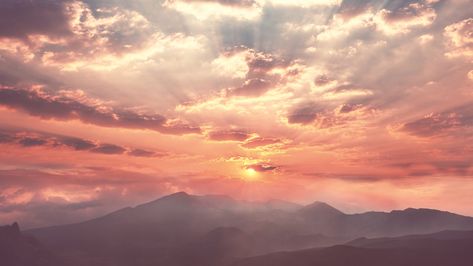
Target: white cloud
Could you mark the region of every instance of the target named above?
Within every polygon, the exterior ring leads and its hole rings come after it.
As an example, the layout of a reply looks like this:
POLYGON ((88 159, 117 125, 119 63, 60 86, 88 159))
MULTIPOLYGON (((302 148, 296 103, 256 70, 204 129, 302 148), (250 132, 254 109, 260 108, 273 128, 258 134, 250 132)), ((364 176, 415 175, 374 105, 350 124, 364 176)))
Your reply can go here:
POLYGON ((247 63, 247 57, 248 55, 247 51, 241 51, 241 52, 230 54, 222 54, 217 58, 213 60, 211 64, 213 72, 218 74, 222 76, 233 78, 244 78, 249 70, 247 63))
POLYGON ((447 41, 447 47, 449 50, 446 54, 446 56, 451 57, 466 57, 470 58, 473 57, 473 18, 470 18, 463 20, 445 27, 444 34, 447 41))

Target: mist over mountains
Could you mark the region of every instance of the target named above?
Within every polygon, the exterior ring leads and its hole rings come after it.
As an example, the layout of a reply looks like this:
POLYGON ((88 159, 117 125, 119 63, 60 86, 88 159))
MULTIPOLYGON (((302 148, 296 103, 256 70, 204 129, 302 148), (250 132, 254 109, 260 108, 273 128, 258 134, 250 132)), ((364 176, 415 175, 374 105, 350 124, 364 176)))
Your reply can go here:
POLYGON ((434 265, 428 263, 438 260, 448 261, 455 256, 457 265, 470 265, 473 261, 467 250, 473 251, 473 218, 437 210, 412 208, 387 212, 369 212, 358 214, 346 214, 323 202, 315 202, 306 206, 280 201, 258 203, 237 201, 229 197, 213 195, 197 196, 180 192, 134 207, 127 207, 98 218, 79 223, 28 230, 20 233, 17 223, 0 229, 1 256, 17 262, 8 265, 55 265, 59 261, 61 265, 122 266, 135 265, 139 266, 158 265, 174 266, 183 265, 221 266, 234 265, 242 266, 253 265, 346 265, 348 259, 357 265, 405 265, 410 262, 419 265, 434 265), (11 257, 11 254, 30 254, 26 256, 11 257), (19 261, 20 258, 30 258, 29 262, 19 261), (388 258, 391 264, 381 263, 388 258))

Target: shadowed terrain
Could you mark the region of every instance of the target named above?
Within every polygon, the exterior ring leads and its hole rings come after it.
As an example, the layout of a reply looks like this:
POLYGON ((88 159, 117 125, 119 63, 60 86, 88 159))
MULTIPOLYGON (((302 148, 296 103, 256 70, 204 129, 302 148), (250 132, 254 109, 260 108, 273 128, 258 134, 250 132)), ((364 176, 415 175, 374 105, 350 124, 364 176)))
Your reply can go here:
POLYGON ((18 223, 13 224, 0 227, 0 264, 7 266, 27 266, 25 265, 34 266, 60 266, 59 260, 50 252, 45 248, 33 237, 21 234, 18 223))
POLYGON ((158 265, 174 266, 199 265, 213 266, 234 265, 311 265, 318 262, 322 265, 340 265, 352 260, 367 265, 376 265, 386 258, 394 265, 402 265, 406 262, 428 263, 428 253, 436 261, 455 256, 462 260, 461 253, 473 246, 471 231, 444 231, 449 230, 473 230, 473 218, 431 209, 410 209, 388 212, 370 212, 359 214, 346 214, 325 203, 317 202, 304 206, 281 201, 259 202, 238 201, 229 197, 216 195, 198 196, 180 192, 134 207, 128 207, 98 218, 80 223, 29 230, 23 233, 29 237, 21 236, 17 225, 7 226, 1 243, 10 243, 16 254, 31 254, 20 259, 42 257, 54 259, 33 239, 37 239, 66 265, 121 266, 135 265, 139 266, 158 265))
POLYGON ((466 266, 471 265, 473 261, 473 231, 445 231, 434 234, 424 235, 417 235, 394 238, 366 239, 366 238, 353 241, 345 245, 341 245, 325 248, 312 249, 290 252, 280 252, 241 260, 231 265, 233 266, 272 266, 295 265, 299 266, 322 265, 336 266, 347 265, 373 266, 377 265, 392 266, 408 265, 427 266, 435 265, 466 266))

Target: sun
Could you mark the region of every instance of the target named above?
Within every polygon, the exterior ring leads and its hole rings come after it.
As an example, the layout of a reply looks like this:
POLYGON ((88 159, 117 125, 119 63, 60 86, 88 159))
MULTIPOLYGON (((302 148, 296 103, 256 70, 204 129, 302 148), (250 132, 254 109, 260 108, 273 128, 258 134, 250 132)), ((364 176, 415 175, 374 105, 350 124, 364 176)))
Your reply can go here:
POLYGON ((245 169, 245 171, 246 175, 251 176, 253 176, 257 174, 257 171, 255 169, 251 168, 249 168, 245 169))
POLYGON ((259 179, 259 175, 257 171, 254 169, 250 167, 245 169, 244 170, 244 174, 243 179, 247 181, 255 181, 259 179))

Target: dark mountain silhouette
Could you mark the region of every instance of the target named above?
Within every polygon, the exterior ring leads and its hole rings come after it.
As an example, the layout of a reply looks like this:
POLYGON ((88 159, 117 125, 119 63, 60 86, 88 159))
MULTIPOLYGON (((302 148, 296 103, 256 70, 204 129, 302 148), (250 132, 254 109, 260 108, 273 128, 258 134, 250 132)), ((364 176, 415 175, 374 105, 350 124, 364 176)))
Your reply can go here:
POLYGON ((308 216, 308 218, 327 217, 332 217, 344 215, 344 213, 329 205, 326 203, 317 201, 313 203, 306 206, 299 210, 300 213, 306 216, 308 216))
POLYGON ((445 230, 471 230, 473 218, 442 211, 430 209, 417 209, 409 208, 401 211, 392 211, 388 213, 372 212, 361 214, 350 215, 346 223, 351 225, 355 232, 351 232, 352 235, 363 235, 367 237, 392 236, 397 236, 411 234, 425 234, 445 230))
POLYGON ((15 224, 0 227, 0 264, 7 266, 51 266, 60 265, 59 260, 55 257, 51 253, 38 243, 36 239, 30 236, 25 236, 21 234, 18 223, 13 223, 15 224))
POLYGON ((394 238, 370 239, 359 239, 351 242, 345 245, 341 245, 325 248, 311 249, 288 252, 280 252, 249 258, 241 259, 230 265, 234 266, 312 266, 316 265, 339 266, 349 265, 358 266, 405 266, 409 265, 424 266, 442 265, 457 266, 468 266, 473 264, 473 231, 462 232, 460 231, 446 231, 435 234, 410 236, 394 238))
MULTIPOLYGON (((325 244, 327 242, 323 236, 317 236, 317 240, 306 238, 288 240, 288 236, 293 238, 293 233, 284 230, 292 230, 293 226, 285 226, 291 222, 288 204, 284 204, 284 210, 275 209, 280 206, 281 202, 260 203, 240 202, 228 197, 215 195, 205 196, 194 196, 183 192, 179 192, 133 208, 125 208, 96 219, 80 223, 32 230, 28 231, 43 241, 47 246, 64 254, 78 254, 83 257, 85 253, 97 263, 119 265, 153 265, 153 263, 162 263, 170 265, 169 261, 173 261, 178 253, 186 252, 194 254, 198 252, 190 248, 196 240, 207 242, 200 238, 218 228, 240 228, 249 234, 255 235, 258 239, 253 250, 263 253, 285 248, 294 242, 294 248, 313 246, 312 243, 316 242, 325 244)), ((254 240, 244 243, 247 247, 254 240)))
POLYGON ((283 250, 296 250, 340 244, 359 237, 389 237, 410 234, 425 234, 449 229, 460 230, 473 229, 473 218, 435 210, 419 209, 409 209, 387 213, 381 212, 371 212, 360 214, 346 214, 325 203, 317 202, 303 207, 285 202, 275 201, 260 203, 238 201, 226 196, 213 195, 197 196, 179 192, 139 206, 125 208, 96 219, 74 224, 29 230, 28 233, 35 236, 46 246, 77 265, 111 265, 120 266, 134 265, 138 266, 157 265, 194 265, 198 262, 208 266, 217 265, 221 266, 239 257, 255 256, 283 250))
POLYGON ((396 210, 388 213, 384 212, 370 212, 358 214, 345 214, 330 206, 324 203, 316 202, 299 210, 299 214, 304 220, 307 227, 311 229, 313 233, 321 233, 334 236, 345 236, 351 238, 362 237, 398 236, 410 234, 426 234, 449 229, 466 230, 473 229, 473 218, 442 211, 430 209, 416 209, 410 208, 403 210, 396 210))
POLYGON ((367 238, 361 238, 351 241, 346 244, 351 246, 369 248, 408 248, 429 247, 427 246, 434 247, 437 245, 441 246, 445 243, 450 241, 453 242, 459 240, 468 242, 473 240, 473 231, 465 231, 448 230, 430 234, 418 235, 410 235, 398 237, 391 237, 375 238, 371 239, 367 238))

